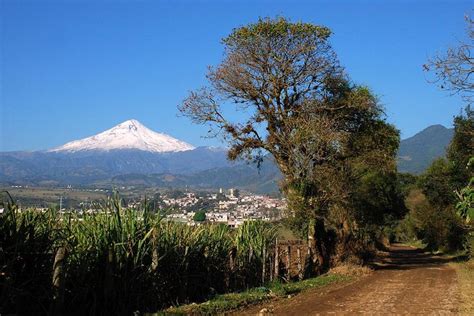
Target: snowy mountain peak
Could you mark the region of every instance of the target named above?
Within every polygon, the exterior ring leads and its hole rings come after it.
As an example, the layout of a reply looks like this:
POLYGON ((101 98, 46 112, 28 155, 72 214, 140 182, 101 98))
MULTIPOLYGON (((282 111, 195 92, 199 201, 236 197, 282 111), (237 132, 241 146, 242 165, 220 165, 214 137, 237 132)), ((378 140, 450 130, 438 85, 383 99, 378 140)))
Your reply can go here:
POLYGON ((130 130, 134 130, 136 131, 141 128, 148 129, 147 127, 146 127, 137 120, 133 119, 130 119, 119 124, 112 128, 112 129, 123 128, 127 128, 130 130))
POLYGON ((194 149, 195 148, 191 145, 165 134, 154 132, 146 127, 137 120, 132 119, 121 123, 110 129, 96 135, 86 138, 70 142, 49 151, 54 152, 66 152, 89 151, 96 150, 101 151, 105 151, 127 149, 134 149, 158 153, 167 152, 174 152, 185 151, 194 149))

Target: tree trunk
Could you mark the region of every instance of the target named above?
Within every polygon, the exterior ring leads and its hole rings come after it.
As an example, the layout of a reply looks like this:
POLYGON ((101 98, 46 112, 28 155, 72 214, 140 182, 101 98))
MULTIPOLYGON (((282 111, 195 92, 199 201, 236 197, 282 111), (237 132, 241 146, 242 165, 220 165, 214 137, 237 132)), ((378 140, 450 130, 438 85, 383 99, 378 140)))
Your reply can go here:
POLYGON ((329 256, 328 252, 327 247, 328 240, 323 218, 318 217, 314 219, 310 219, 308 230, 308 244, 311 251, 314 272, 318 274, 325 271, 329 266, 329 256))

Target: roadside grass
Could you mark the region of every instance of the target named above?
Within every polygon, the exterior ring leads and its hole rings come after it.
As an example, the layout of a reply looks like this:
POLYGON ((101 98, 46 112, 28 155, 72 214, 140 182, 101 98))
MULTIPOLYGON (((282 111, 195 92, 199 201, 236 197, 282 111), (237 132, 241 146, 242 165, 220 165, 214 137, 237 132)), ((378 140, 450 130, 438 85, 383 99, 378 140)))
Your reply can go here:
POLYGON ((404 241, 402 244, 408 246, 424 250, 427 246, 427 244, 422 242, 422 241, 417 239, 415 240, 404 241))
MULTIPOLYGON (((456 270, 460 295, 461 300, 461 304, 459 312, 462 315, 474 315, 474 259, 472 256, 474 255, 471 251, 471 259, 466 261, 461 260, 457 260, 449 264, 456 270)), ((469 253, 464 252, 457 254, 457 258, 465 258, 469 256, 469 253)), ((474 249, 474 238, 471 234, 470 240, 469 238, 470 245, 469 249, 474 249)))
MULTIPOLYGON (((459 311, 459 315, 474 315, 474 299, 473 301, 474 293, 474 258, 467 261, 463 261, 468 255, 465 250, 460 250, 453 252, 449 252, 437 251, 432 253, 436 255, 441 255, 446 258, 454 260, 448 264, 456 270, 461 301, 461 305, 459 311)), ((411 244, 409 243, 405 243, 406 245, 415 246, 419 242, 419 248, 424 249, 424 244, 418 241, 411 244)), ((474 249, 474 239, 471 240, 471 248, 474 249)))
POLYGON ((296 282, 287 283, 275 282, 271 283, 266 287, 260 287, 254 288, 241 292, 218 295, 208 301, 198 304, 190 304, 170 308, 152 315, 182 315, 186 314, 201 315, 211 315, 220 314, 272 299, 285 297, 289 295, 295 295, 308 289, 322 287, 330 284, 334 284, 343 282, 347 282, 355 278, 352 276, 330 273, 321 276, 296 282))
POLYGON ((329 273, 337 275, 354 277, 358 277, 367 275, 373 272, 373 268, 370 267, 366 265, 359 265, 347 263, 343 263, 331 269, 329 273))
POLYGON ((474 294, 474 259, 464 262, 455 262, 450 264, 455 268, 457 274, 460 294, 462 302, 460 308, 460 315, 474 315, 474 299, 473 301, 474 294))
POLYGON ((278 237, 278 238, 282 240, 294 240, 299 239, 289 228, 279 223, 277 231, 278 237))

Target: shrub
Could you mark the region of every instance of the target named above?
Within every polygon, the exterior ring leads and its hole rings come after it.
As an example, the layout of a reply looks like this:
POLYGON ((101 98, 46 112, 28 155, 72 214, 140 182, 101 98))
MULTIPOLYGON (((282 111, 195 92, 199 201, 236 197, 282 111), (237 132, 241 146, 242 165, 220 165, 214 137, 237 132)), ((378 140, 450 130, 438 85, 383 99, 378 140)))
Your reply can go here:
POLYGON ((199 222, 204 222, 206 219, 206 215, 205 211, 199 211, 195 212, 195 213, 193 217, 193 220, 199 222))
POLYGON ((412 190, 407 198, 406 203, 410 211, 400 223, 396 229, 396 236, 399 241, 410 242, 414 241, 418 239, 425 243, 429 250, 442 250, 450 252, 462 249, 464 247, 467 235, 460 219, 457 215, 453 207, 449 206, 435 205, 431 204, 423 193, 418 190, 412 190))

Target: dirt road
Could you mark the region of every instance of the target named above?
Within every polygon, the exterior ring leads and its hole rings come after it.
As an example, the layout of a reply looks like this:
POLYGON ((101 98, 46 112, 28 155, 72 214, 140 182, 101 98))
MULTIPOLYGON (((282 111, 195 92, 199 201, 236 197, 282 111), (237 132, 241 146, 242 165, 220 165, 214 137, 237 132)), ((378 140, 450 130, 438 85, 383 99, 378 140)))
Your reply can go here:
POLYGON ((460 303, 457 285, 456 272, 447 265, 447 260, 443 258, 426 254, 416 249, 398 245, 394 245, 387 256, 380 259, 375 272, 353 283, 340 287, 329 288, 325 290, 314 290, 303 293, 292 298, 260 305, 240 313, 246 315, 256 315, 261 309, 265 308, 277 315, 339 315, 368 314, 372 315, 405 314, 437 315, 456 314, 460 303))

